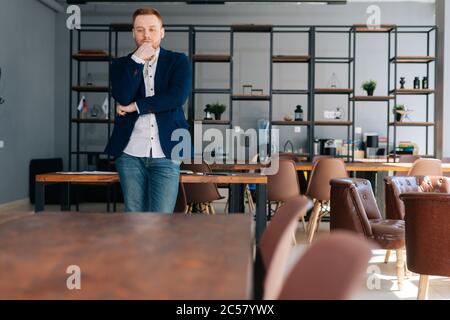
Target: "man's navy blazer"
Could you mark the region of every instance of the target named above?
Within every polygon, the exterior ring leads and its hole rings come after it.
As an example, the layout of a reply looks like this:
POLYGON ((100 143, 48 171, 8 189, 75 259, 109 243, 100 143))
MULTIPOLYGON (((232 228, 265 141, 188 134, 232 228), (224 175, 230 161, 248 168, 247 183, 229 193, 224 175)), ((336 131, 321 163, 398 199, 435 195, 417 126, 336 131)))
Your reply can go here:
POLYGON ((135 112, 122 116, 116 114, 113 132, 105 152, 114 157, 120 156, 128 143, 138 117, 145 114, 154 113, 158 127, 161 146, 166 158, 171 159, 172 149, 179 141, 171 141, 172 132, 179 128, 187 129, 189 126, 186 120, 182 107, 189 95, 192 84, 192 72, 189 60, 185 54, 171 51, 160 48, 155 77, 155 94, 151 97, 145 97, 145 86, 143 76, 143 65, 135 62, 132 58, 132 54, 113 60, 110 66, 110 74, 112 95, 116 102, 124 106, 136 102, 140 113, 135 112))

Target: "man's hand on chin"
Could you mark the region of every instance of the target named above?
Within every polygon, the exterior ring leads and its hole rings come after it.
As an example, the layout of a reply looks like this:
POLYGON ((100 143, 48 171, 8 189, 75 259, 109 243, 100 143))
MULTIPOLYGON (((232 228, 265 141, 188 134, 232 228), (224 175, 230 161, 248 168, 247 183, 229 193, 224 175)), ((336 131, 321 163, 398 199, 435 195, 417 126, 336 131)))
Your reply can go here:
POLYGON ((118 104, 117 105, 116 110, 118 115, 123 116, 124 116, 128 113, 131 113, 137 111, 136 105, 134 102, 127 106, 125 106, 118 104))

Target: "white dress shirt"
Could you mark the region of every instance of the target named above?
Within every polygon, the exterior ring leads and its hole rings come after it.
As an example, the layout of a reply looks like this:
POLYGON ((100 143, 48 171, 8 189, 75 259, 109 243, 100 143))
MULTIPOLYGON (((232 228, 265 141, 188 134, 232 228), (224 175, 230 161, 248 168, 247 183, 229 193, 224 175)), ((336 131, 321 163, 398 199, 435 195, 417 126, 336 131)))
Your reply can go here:
MULTIPOLYGON (((154 113, 150 113, 145 115, 140 115, 136 122, 128 144, 124 151, 126 154, 137 157, 141 157, 164 158, 165 156, 160 144, 158 127, 154 113)), ((144 65, 143 76, 145 85, 146 97, 150 97, 155 94, 154 81, 155 74, 159 55, 160 49, 158 48, 153 59, 146 64, 146 62, 135 55, 131 58, 136 62, 144 65)), ((140 113, 138 105, 136 104, 137 112, 140 113)))

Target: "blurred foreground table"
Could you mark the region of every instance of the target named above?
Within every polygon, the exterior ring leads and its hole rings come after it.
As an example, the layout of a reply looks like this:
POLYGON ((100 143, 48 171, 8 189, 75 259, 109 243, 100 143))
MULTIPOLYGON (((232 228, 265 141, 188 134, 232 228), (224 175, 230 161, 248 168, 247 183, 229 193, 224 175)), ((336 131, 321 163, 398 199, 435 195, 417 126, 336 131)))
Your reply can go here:
POLYGON ((251 299, 253 237, 252 217, 248 215, 169 215, 154 213, 109 213, 76 213, 58 212, 27 216, 20 219, 11 220, 0 224, 0 299, 229 299, 251 299), (81 289, 70 290, 67 285, 68 280, 74 273, 70 266, 79 267, 81 289))

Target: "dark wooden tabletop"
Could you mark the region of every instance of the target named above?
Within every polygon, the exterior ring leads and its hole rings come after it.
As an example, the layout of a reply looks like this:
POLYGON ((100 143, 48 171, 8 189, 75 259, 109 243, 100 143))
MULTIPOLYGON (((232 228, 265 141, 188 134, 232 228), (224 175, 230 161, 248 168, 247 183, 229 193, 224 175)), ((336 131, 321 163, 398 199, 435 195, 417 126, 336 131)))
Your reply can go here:
POLYGON ((75 213, 46 213, 8 221, 0 225, 0 299, 247 299, 251 298, 252 260, 252 215, 170 215, 146 213, 126 214, 75 213), (81 271, 81 290, 68 290, 66 282, 71 275, 65 272, 70 265, 79 266, 81 271))
POLYGON ((9 222, 9 221, 23 218, 29 216, 34 215, 34 212, 30 211, 31 212, 1 212, 0 215, 0 224, 9 222))

